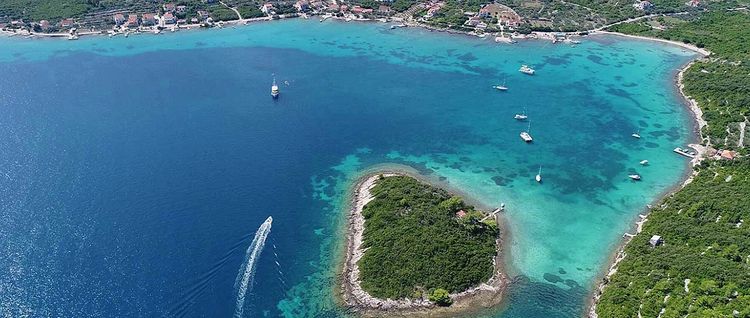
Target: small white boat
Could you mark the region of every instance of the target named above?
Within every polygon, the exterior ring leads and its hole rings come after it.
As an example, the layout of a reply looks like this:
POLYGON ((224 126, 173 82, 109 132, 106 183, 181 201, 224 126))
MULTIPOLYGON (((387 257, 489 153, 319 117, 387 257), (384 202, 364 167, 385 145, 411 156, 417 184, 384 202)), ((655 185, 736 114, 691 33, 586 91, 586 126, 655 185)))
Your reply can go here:
POLYGON ((631 136, 637 139, 640 139, 641 138, 641 134, 640 136, 639 132, 637 132, 632 134, 631 135, 631 136))
POLYGON ((527 65, 522 65, 519 70, 519 72, 529 75, 533 75, 535 74, 535 70, 527 65))
POLYGON ((530 121, 529 124, 527 131, 524 131, 520 133, 520 135, 521 139, 528 143, 533 141, 533 139, 531 135, 530 134, 530 121))
POLYGON ((274 77, 273 83, 271 89, 271 95, 274 99, 278 98, 278 97, 280 93, 279 88, 274 77))
POLYGON ((525 109, 524 112, 519 114, 515 114, 514 119, 521 121, 528 119, 528 114, 527 116, 525 109))
POLYGON ((542 179, 541 174, 541 165, 539 168, 539 171, 535 178, 536 182, 541 183, 542 179))
POLYGON ((497 90, 502 91, 507 91, 508 89, 507 85, 506 87, 506 82, 504 79, 503 84, 499 85, 492 86, 497 90))
POLYGON ((640 181, 641 180, 641 176, 637 174, 632 174, 627 176, 629 177, 629 178, 636 181, 640 181))
POLYGON ((640 165, 644 165, 644 166, 649 164, 649 161, 647 160, 642 160, 641 162, 640 160, 640 165))

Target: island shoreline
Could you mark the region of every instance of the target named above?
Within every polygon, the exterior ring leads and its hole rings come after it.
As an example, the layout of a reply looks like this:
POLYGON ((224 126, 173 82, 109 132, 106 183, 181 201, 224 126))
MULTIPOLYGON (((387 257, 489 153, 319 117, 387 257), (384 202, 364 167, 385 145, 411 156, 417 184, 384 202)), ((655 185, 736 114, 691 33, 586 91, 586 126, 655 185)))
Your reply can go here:
POLYGON ((372 198, 369 191, 381 176, 405 176, 412 177, 423 183, 432 184, 427 178, 413 172, 408 172, 404 169, 372 169, 361 176, 354 184, 346 219, 346 232, 345 253, 343 263, 339 270, 340 299, 345 307, 361 316, 368 317, 378 317, 386 314, 390 316, 428 317, 454 317, 458 315, 465 315, 495 308, 502 304, 505 299, 503 295, 510 282, 504 271, 505 267, 503 252, 503 245, 506 241, 505 228, 502 224, 497 224, 501 229, 501 234, 496 240, 497 255, 495 256, 493 274, 489 280, 464 292, 451 294, 454 304, 448 307, 440 307, 428 302, 420 300, 383 300, 375 298, 366 293, 359 285, 359 271, 356 264, 365 252, 360 249, 364 227, 364 219, 361 212, 364 207, 372 198))

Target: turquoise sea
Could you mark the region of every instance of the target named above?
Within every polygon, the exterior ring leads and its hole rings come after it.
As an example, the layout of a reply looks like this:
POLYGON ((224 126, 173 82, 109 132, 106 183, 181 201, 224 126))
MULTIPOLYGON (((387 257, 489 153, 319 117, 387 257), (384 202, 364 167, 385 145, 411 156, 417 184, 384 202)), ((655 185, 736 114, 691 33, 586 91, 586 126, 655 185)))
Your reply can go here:
POLYGON ((693 140, 693 124, 673 84, 675 71, 695 54, 663 44, 604 36, 590 37, 575 46, 533 40, 510 46, 483 39, 411 28, 390 30, 387 24, 327 22, 300 19, 216 30, 178 32, 173 34, 83 38, 77 41, 0 38, 0 317, 228 317, 236 315, 241 276, 247 268, 252 282, 240 306, 243 317, 342 317, 348 313, 335 304, 337 263, 342 252, 344 216, 353 182, 372 166, 406 165, 489 208, 505 203, 509 237, 506 245, 507 269, 514 278, 503 307, 484 314, 494 317, 580 317, 587 298, 621 238, 643 208, 679 182, 688 169, 687 162, 670 151, 693 140), (248 266, 248 248, 266 217, 273 216, 272 226, 254 266, 248 266), (514 120, 512 115, 527 109, 535 142, 525 145, 518 136, 528 125, 514 120), (275 101, 268 95, 273 76, 281 86, 282 97, 275 101), (538 74, 529 77, 516 71, 522 63, 534 66, 538 74), (490 87, 505 81, 510 90, 504 93, 490 87), (541 165, 544 182, 538 185, 533 179, 541 165), (631 172, 643 175, 641 183, 628 180, 631 172), (638 140, 629 136, 638 130, 643 138, 638 140))

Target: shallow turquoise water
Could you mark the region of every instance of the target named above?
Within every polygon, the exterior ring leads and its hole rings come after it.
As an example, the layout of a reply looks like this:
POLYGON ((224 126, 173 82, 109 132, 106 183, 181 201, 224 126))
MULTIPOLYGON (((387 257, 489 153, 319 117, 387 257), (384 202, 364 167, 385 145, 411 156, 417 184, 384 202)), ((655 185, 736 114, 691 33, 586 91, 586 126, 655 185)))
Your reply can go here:
POLYGON ((676 47, 607 37, 588 38, 578 47, 529 41, 511 47, 476 38, 411 29, 389 30, 386 24, 364 24, 294 20, 199 32, 61 41, 0 38, 0 108, 0 160, 6 177, 1 182, 0 249, 8 258, 0 261, 0 312, 14 316, 32 312, 46 316, 156 316, 230 316, 234 311, 234 280, 254 231, 271 214, 275 222, 258 267, 254 287, 246 303, 245 316, 337 316, 345 313, 333 304, 335 264, 343 237, 339 233, 349 186, 368 168, 382 163, 405 164, 470 196, 483 206, 494 207, 505 202, 510 233, 508 269, 518 280, 510 289, 507 307, 496 315, 507 317, 579 316, 586 296, 620 238, 643 207, 679 181, 688 166, 670 150, 691 140, 692 124, 672 85, 674 70, 694 56, 676 47), (511 117, 527 108, 535 143, 523 144, 517 134, 526 127, 511 117), (282 84, 282 98, 274 104, 267 95, 272 72, 282 84), (533 78, 516 72, 521 63, 535 66, 538 72, 533 78), (495 92, 490 87, 506 79, 510 92, 495 92), (541 164, 545 183, 532 180, 541 164), (633 183, 626 176, 636 171, 644 181, 633 183), (635 130, 645 137, 639 141, 629 136, 635 130), (646 168, 637 164, 642 158, 651 161, 646 168))

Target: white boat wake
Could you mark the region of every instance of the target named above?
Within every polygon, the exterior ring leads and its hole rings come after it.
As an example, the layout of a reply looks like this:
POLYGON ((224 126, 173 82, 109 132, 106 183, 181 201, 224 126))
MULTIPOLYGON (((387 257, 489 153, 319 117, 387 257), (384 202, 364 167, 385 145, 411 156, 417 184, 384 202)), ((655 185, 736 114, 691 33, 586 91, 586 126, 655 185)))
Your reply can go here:
POLYGON ((237 294, 236 307, 234 317, 241 318, 243 314, 245 299, 245 297, 248 291, 252 290, 253 281, 258 258, 264 247, 267 236, 270 232, 273 219, 270 215, 257 231, 253 240, 247 249, 245 258, 236 278, 235 287, 238 291, 237 294))

